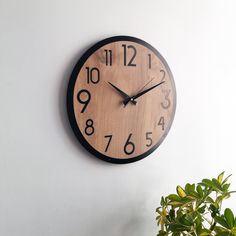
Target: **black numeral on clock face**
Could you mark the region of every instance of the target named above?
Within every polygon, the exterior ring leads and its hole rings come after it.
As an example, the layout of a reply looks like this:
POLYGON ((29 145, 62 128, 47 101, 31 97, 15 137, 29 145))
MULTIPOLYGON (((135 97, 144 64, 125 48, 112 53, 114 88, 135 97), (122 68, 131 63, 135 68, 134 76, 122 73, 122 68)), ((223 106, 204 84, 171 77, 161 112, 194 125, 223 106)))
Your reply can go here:
POLYGON ((100 72, 98 68, 94 67, 95 68, 86 67, 87 73, 87 83, 89 84, 90 82, 94 84, 97 84, 100 80, 100 72))
POLYGON ((131 141, 130 141, 132 134, 133 133, 129 134, 129 135, 124 147, 124 151, 127 155, 131 155, 135 150, 135 144, 131 141))
POLYGON ((124 49, 124 66, 136 66, 135 62, 134 64, 133 62, 136 56, 137 52, 135 47, 131 45, 127 46, 126 44, 122 44, 122 46, 124 49), (133 54, 129 62, 128 63, 127 65, 127 48, 130 49, 132 49, 130 50, 134 53, 133 54))
POLYGON ((88 119, 86 122, 86 126, 85 131, 86 135, 90 136, 91 135, 93 134, 95 130, 93 126, 93 120, 92 119, 88 119))
POLYGON ((145 145, 148 147, 150 147, 151 146, 153 142, 151 137, 152 133, 153 132, 146 132, 146 140, 149 142, 145 145))
POLYGON ((84 112, 90 101, 91 97, 91 95, 89 91, 84 89, 83 89, 79 91, 77 95, 77 100, 82 104, 84 104, 84 106, 81 111, 81 113, 85 113, 84 112), (85 94, 85 98, 83 100, 83 98, 85 94))
POLYGON ((159 120, 158 125, 162 127, 161 128, 164 132, 165 127, 165 123, 164 118, 162 115, 159 120))
POLYGON ((149 69, 151 69, 151 54, 148 54, 148 61, 149 69))
POLYGON ((107 145, 105 149, 105 152, 107 152, 109 146, 112 138, 112 135, 108 135, 104 136, 104 137, 109 139, 107 145))
POLYGON ((105 50, 106 56, 106 66, 109 66, 107 65, 112 66, 112 50, 105 50))

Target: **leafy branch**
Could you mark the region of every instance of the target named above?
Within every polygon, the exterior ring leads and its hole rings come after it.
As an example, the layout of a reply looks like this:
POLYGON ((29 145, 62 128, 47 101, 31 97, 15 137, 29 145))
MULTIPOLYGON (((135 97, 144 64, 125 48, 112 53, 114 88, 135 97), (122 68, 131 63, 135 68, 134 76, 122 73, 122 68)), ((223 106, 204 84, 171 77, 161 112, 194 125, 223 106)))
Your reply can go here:
POLYGON ((224 171, 217 178, 209 179, 203 179, 199 184, 191 184, 187 183, 184 188, 177 186, 176 190, 177 194, 171 194, 166 197, 161 197, 160 207, 156 208, 157 215, 156 220, 160 229, 157 236, 166 236, 170 235, 175 236, 185 236, 190 235, 197 236, 236 236, 236 218, 230 208, 226 208, 222 214, 222 202, 229 197, 236 191, 229 191, 230 184, 228 182, 230 175, 224 178, 224 171))

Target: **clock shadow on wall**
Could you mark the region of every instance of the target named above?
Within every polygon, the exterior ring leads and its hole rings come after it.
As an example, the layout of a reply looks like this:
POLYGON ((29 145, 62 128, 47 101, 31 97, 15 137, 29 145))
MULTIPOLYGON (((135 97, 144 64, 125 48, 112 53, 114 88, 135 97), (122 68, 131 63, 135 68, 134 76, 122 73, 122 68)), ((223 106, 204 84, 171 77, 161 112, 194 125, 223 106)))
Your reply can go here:
MULTIPOLYGON (((142 40, 134 37, 126 36, 115 36, 103 40, 90 47, 80 58, 76 56, 77 62, 73 69, 72 74, 70 67, 64 76, 70 78, 66 96, 67 98, 67 109, 70 125, 76 137, 85 149, 91 153, 96 157, 108 162, 121 164, 134 162, 142 159, 154 151, 162 142, 168 133, 174 117, 176 105, 176 94, 175 85, 171 71, 167 63, 160 53, 153 46, 142 40)), ((64 123, 67 118, 61 107, 65 101, 60 101, 60 107, 64 123)), ((65 90, 66 84, 63 83, 63 93, 60 94, 65 94, 65 90)))

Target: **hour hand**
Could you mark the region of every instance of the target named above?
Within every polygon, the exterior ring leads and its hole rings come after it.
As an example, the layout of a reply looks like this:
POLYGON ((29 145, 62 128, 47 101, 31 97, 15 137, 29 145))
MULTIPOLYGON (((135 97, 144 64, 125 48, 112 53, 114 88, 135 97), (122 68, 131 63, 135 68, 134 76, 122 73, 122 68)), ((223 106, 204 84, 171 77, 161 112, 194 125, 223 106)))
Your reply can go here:
POLYGON ((119 94, 126 100, 130 100, 135 106, 137 102, 136 101, 131 99, 132 98, 120 89, 114 85, 112 83, 108 82, 115 90, 119 92, 119 94))

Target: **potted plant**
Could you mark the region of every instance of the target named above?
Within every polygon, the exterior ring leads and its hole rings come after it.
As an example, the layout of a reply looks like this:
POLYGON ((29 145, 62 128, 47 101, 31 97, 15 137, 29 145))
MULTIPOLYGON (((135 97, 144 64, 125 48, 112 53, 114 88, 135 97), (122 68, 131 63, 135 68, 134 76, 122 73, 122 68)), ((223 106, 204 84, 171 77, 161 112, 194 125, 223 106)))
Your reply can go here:
POLYGON ((202 236, 236 236, 236 218, 231 209, 227 208, 222 212, 222 204, 224 200, 230 197, 231 193, 236 192, 229 190, 230 185, 227 181, 231 175, 225 178, 224 179, 224 171, 217 178, 209 179, 203 179, 199 184, 193 184, 187 183, 184 188, 177 186, 176 190, 177 194, 171 194, 166 197, 161 197, 160 207, 156 208, 157 216, 157 223, 160 229, 157 235, 162 236, 166 235, 179 236, 195 235, 202 236))

